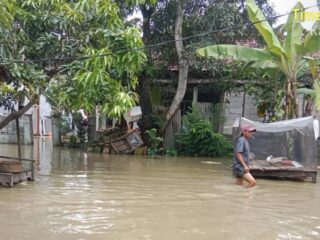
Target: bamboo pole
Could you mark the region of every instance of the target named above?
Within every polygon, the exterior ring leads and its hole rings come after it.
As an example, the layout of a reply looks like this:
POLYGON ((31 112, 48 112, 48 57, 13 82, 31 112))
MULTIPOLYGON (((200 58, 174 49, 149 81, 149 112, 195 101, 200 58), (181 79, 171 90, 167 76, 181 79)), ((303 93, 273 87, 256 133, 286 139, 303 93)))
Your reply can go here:
POLYGON ((21 151, 21 145, 20 130, 19 117, 17 117, 16 120, 16 133, 17 137, 18 151, 18 156, 20 160, 22 156, 21 151))

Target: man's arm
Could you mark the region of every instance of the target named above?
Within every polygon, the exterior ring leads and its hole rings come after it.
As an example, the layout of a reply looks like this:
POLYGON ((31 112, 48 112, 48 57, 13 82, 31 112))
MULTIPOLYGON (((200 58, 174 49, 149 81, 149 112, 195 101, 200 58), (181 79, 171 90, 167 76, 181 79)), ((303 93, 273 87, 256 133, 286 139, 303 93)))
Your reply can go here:
POLYGON ((243 167, 245 172, 246 172, 246 173, 250 171, 250 169, 245 162, 243 158, 243 156, 241 152, 237 152, 236 155, 237 158, 243 167))

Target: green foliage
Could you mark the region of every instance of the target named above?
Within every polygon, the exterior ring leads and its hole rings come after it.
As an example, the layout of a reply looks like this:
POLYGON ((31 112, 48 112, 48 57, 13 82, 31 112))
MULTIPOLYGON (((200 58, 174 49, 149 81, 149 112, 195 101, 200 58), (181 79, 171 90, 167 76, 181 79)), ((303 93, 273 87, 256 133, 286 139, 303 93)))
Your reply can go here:
POLYGON ((208 56, 216 58, 223 58, 226 56, 237 56, 238 61, 239 60, 248 61, 270 61, 271 59, 271 55, 265 50, 240 46, 234 45, 215 45, 206 47, 197 50, 198 54, 202 56, 208 56))
POLYGON ((79 139, 78 134, 76 134, 74 130, 70 127, 70 122, 69 118, 58 112, 56 112, 53 116, 56 120, 57 122, 56 127, 58 128, 60 136, 61 144, 67 146, 68 148, 72 148, 79 147, 79 139))
POLYGON ((70 135, 70 136, 67 143, 67 147, 70 148, 74 148, 79 146, 78 141, 78 137, 74 135, 70 135))
MULTIPOLYGON (((298 73, 300 72, 304 61, 304 57, 306 53, 315 52, 320 50, 320 37, 318 34, 314 34, 310 31, 305 34, 302 27, 300 19, 295 19, 294 15, 290 15, 285 26, 286 33, 284 36, 284 41, 282 42, 271 26, 268 21, 265 21, 265 16, 256 4, 254 0, 247 0, 247 10, 249 17, 252 22, 256 22, 255 26, 263 38, 268 47, 267 49, 248 48, 236 45, 216 45, 204 47, 197 50, 198 54, 202 56, 215 58, 228 57, 247 62, 255 61, 254 68, 270 68, 280 70, 286 77, 286 85, 284 88, 286 92, 285 97, 285 118, 290 118, 297 117, 296 90, 296 85, 298 73)), ((317 31, 320 29, 320 25, 317 21, 314 26, 314 30, 317 31)), ((303 9, 303 6, 299 1, 294 8, 303 9)), ((284 101, 281 99, 276 105, 284 101)))
POLYGON ((147 155, 153 158, 154 157, 161 155, 172 156, 177 156, 177 150, 173 147, 169 148, 164 151, 163 146, 162 148, 163 142, 163 138, 158 136, 158 134, 157 129, 153 128, 151 129, 146 131, 146 134, 149 139, 149 142, 150 144, 147 150, 147 155))
POLYGON ((264 15, 260 9, 256 4, 254 0, 248 0, 246 1, 247 5, 247 11, 251 22, 257 22, 255 26, 259 32, 263 37, 268 46, 269 52, 274 53, 272 54, 280 55, 284 54, 284 51, 280 42, 273 29, 269 23, 267 22, 269 21, 262 21, 266 19, 264 15))
MULTIPOLYGON (((238 40, 246 38, 250 35, 253 39, 257 37, 256 32, 251 28, 246 27, 245 24, 248 20, 248 16, 244 9, 244 5, 242 0, 232 0, 228 1, 186 0, 184 2, 183 36, 191 36, 199 34, 201 36, 194 38, 189 38, 184 40, 185 51, 184 54, 190 61, 190 72, 194 72, 201 77, 206 69, 208 74, 216 78, 227 75, 227 71, 225 62, 214 59, 210 59, 200 58, 196 56, 195 51, 199 46, 207 45, 224 42, 224 43, 233 44, 238 40), (225 31, 212 34, 207 34, 203 35, 203 33, 231 27, 236 27, 230 31, 225 31)), ((160 0, 156 6, 141 8, 143 10, 149 9, 145 13, 150 13, 150 19, 144 19, 144 21, 149 21, 148 27, 144 29, 144 38, 148 44, 156 44, 174 39, 174 29, 176 14, 176 2, 169 0, 160 0)), ((151 77, 160 77, 173 78, 173 76, 169 76, 173 71, 167 71, 177 64, 177 57, 174 43, 162 45, 156 48, 150 49, 150 63, 146 70, 151 77)), ((263 10, 267 17, 275 15, 267 0, 257 0, 258 4, 263 10)))
POLYGON ((61 135, 66 135, 71 133, 72 131, 72 129, 70 127, 70 123, 66 117, 60 116, 60 118, 57 118, 58 122, 57 126, 59 130, 61 135))
POLYGON ((274 70, 266 71, 268 70, 261 70, 257 69, 254 73, 250 75, 257 79, 256 82, 252 83, 249 81, 246 85, 245 91, 254 98, 257 109, 257 115, 262 118, 265 118, 266 115, 268 119, 265 119, 265 121, 272 122, 276 121, 281 120, 284 114, 283 107, 283 100, 285 96, 285 92, 284 89, 286 80, 285 75, 278 71, 274 70), (261 72, 265 72, 262 74, 255 74, 261 72))
POLYGON ((318 112, 320 109, 320 84, 319 86, 320 78, 320 62, 319 58, 318 60, 311 58, 309 58, 308 61, 309 68, 312 76, 314 80, 313 85, 313 89, 298 89, 298 92, 303 93, 307 95, 310 95, 315 101, 316 108, 318 112))
POLYGON ((59 132, 61 136, 62 144, 64 144, 69 147, 76 148, 74 147, 79 147, 84 144, 87 140, 88 126, 87 121, 85 125, 81 113, 75 112, 77 113, 72 113, 72 121, 71 123, 71 119, 67 116, 56 110, 52 117, 56 119, 57 121, 57 126, 59 130, 59 132), (75 128, 71 128, 71 126, 74 126, 75 128))
MULTIPOLYGON (((195 49, 202 45, 224 42, 231 44, 243 38, 247 38, 250 35, 253 39, 258 35, 244 24, 248 19, 247 13, 244 10, 243 0, 237 0, 225 1, 221 0, 215 1, 200 0, 196 1, 192 0, 181 1, 183 5, 183 19, 182 34, 186 37, 183 42, 184 47, 183 56, 188 59, 189 69, 189 74, 196 78, 215 78, 213 79, 225 78, 214 83, 214 88, 223 91, 228 91, 235 86, 233 79, 237 79, 234 75, 237 71, 237 64, 233 64, 231 68, 224 61, 212 59, 199 58, 195 53, 195 49), (232 31, 223 31, 219 32, 220 29, 227 29, 233 27, 232 31)), ((148 65, 139 79, 140 83, 140 92, 142 96, 140 104, 146 106, 144 112, 146 125, 150 128, 152 124, 150 118, 151 113, 145 111, 152 108, 148 95, 150 79, 171 79, 171 84, 175 89, 177 81, 177 71, 174 70, 178 63, 177 53, 174 42, 174 31, 175 27, 177 1, 167 0, 159 0, 156 5, 140 5, 140 10, 143 17, 141 24, 143 31, 143 36, 144 42, 148 45, 154 45, 155 47, 148 49, 148 65)), ((273 15, 274 11, 269 5, 267 0, 258 0, 258 3, 262 8, 268 17, 273 15)), ((165 95, 166 100, 171 100, 173 93, 168 91, 165 95)), ((153 81, 152 86, 157 85, 157 81, 153 81)))
MULTIPOLYGON (((88 41, 84 54, 90 56, 97 56, 63 66, 60 72, 64 73, 59 76, 47 93, 48 95, 59 96, 59 100, 58 105, 71 109, 77 109, 82 108, 88 111, 92 110, 95 106, 99 106, 109 117, 120 118, 123 113, 133 106, 138 99, 137 95, 133 92, 137 83, 137 74, 140 70, 145 60, 145 54, 141 51, 127 51, 131 49, 142 47, 143 43, 140 36, 140 32, 134 27, 126 27, 123 21, 118 14, 118 7, 113 2, 114 13, 110 13, 110 9, 105 5, 105 11, 94 12, 94 6, 89 5, 87 11, 91 12, 99 16, 104 14, 108 19, 112 16, 116 16, 117 20, 108 21, 108 27, 106 28, 102 25, 99 20, 94 24, 92 23, 92 29, 90 29, 86 38, 88 41), (95 24, 100 24, 97 29, 95 24), (111 15, 107 15, 107 9, 111 15)), ((91 22, 96 20, 90 18, 91 22)))
POLYGON ((167 156, 172 156, 173 157, 178 155, 178 154, 177 150, 173 147, 169 147, 171 148, 166 149, 165 154, 167 156))
POLYGON ((194 105, 187 114, 183 118, 183 130, 181 134, 177 136, 176 140, 176 144, 179 154, 185 155, 198 156, 209 156, 214 157, 223 156, 231 152, 232 146, 230 142, 222 135, 213 131, 213 127, 209 120, 204 117, 200 111, 194 105))
POLYGON ((0 25, 8 27, 11 27, 12 22, 13 18, 13 16, 9 13, 12 12, 14 5, 7 0, 1 0, 0 3, 0 17, 1 15, 0 21, 0 25))
MULTIPOLYGON (((22 95, 30 99, 46 93, 51 104, 62 109, 75 110, 82 108, 89 111, 98 106, 111 117, 118 117, 134 105, 138 98, 134 91, 137 84, 137 76, 146 59, 145 53, 141 51, 129 51, 143 46, 141 34, 137 27, 130 26, 125 23, 126 17, 121 13, 118 1, 109 0, 103 1, 81 0, 77 1, 59 0, 29 0, 23 1, 17 0, 13 1, 3 0, 0 4, 0 57, 1 61, 0 70, 0 79, 5 83, 0 86, 1 95, 5 96, 7 101, 17 101, 17 97, 22 95), (8 89, 9 84, 13 89, 8 89)), ((145 1, 130 1, 130 4, 139 4, 145 1)))
POLYGON ((165 116, 154 114, 152 116, 152 121, 154 125, 154 127, 158 129, 162 129, 165 123, 165 116))
POLYGON ((163 148, 162 149, 163 138, 159 137, 156 129, 154 128, 151 129, 146 131, 146 133, 149 139, 150 146, 148 147, 147 154, 152 157, 162 154, 163 148))
POLYGON ((88 120, 86 119, 84 120, 81 113, 77 112, 76 113, 72 113, 72 121, 73 123, 76 127, 76 132, 77 138, 81 144, 83 144, 88 141, 87 140, 88 128, 89 128, 88 124, 88 120))
POLYGON ((210 114, 209 119, 212 125, 214 132, 219 132, 219 127, 223 125, 225 123, 226 119, 226 117, 224 117, 224 107, 222 103, 218 103, 214 105, 210 108, 210 114))

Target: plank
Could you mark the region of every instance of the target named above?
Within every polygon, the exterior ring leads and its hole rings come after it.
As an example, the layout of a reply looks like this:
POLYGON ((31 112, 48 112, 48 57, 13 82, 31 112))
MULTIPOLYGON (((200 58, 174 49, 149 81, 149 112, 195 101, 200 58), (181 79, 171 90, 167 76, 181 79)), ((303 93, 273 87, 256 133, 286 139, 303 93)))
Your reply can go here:
POLYGON ((253 163, 250 167, 251 171, 249 172, 255 177, 267 177, 288 178, 297 179, 310 180, 315 183, 316 181, 317 173, 317 169, 310 168, 306 167, 299 167, 299 168, 291 166, 275 166, 271 164, 264 160, 257 160, 253 162, 253 163))
POLYGON ((19 173, 0 173, 0 183, 5 186, 13 187, 13 185, 21 182, 29 180, 33 180, 33 175, 31 170, 27 171, 23 171, 19 173))
POLYGON ((0 156, 0 159, 17 160, 30 162, 30 167, 23 169, 22 170, 22 171, 17 173, 5 172, 0 172, 0 183, 5 186, 13 187, 14 184, 29 180, 34 181, 34 164, 35 160, 31 159, 22 158, 16 157, 0 156))

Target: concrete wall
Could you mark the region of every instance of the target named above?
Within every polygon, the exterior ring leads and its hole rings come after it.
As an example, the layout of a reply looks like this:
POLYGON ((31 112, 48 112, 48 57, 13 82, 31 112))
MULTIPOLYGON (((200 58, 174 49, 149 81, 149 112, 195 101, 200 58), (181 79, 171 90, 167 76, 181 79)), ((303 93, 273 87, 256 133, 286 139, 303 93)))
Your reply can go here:
MULTIPOLYGON (((20 119, 20 132, 21 144, 33 144, 33 132, 32 115, 23 115, 20 119)), ((12 121, 5 127, 0 130, 0 143, 6 143, 15 144, 17 143, 17 139, 16 120, 12 121)), ((0 122, 4 117, 5 116, 0 116, 0 122)))
POLYGON ((51 107, 44 96, 42 94, 40 97, 40 101, 39 105, 34 105, 30 110, 33 116, 33 125, 34 133, 35 135, 48 136, 52 135, 51 111, 51 107))
MULTIPOLYGON (((226 121, 224 126, 223 133, 228 135, 232 135, 232 126, 235 121, 237 118, 242 116, 243 100, 243 93, 229 93, 225 95, 225 102, 227 102, 225 105, 225 115, 226 121)), ((253 97, 247 94, 246 95, 245 100, 244 117, 254 121, 262 122, 263 118, 258 117, 257 112, 256 102, 255 101, 253 97)), ((302 116, 303 104, 303 97, 304 96, 300 95, 297 98, 297 103, 299 107, 299 114, 300 118, 302 116)))
MULTIPOLYGON (((228 135, 232 135, 232 126, 236 119, 242 116, 243 102, 243 93, 232 93, 230 94, 226 94, 225 98, 225 102, 227 102, 225 105, 225 115, 226 121, 224 126, 223 133, 228 135)), ((254 121, 262 121, 263 119, 258 117, 257 115, 257 111, 253 97, 246 94, 245 99, 244 117, 254 121)))
MULTIPOLYGON (((38 135, 47 136, 45 135, 50 135, 52 134, 51 123, 46 123, 51 120, 50 119, 51 111, 51 107, 44 96, 42 94, 40 97, 40 101, 39 105, 35 105, 29 109, 26 113, 28 115, 32 115, 32 119, 33 127, 32 125, 33 133, 33 134, 38 135)), ((0 115, 7 115, 11 113, 7 111, 2 107, 0 107, 0 115)), ((26 100, 23 105, 26 105, 28 101, 26 100)), ((15 109, 17 109, 17 105, 15 105, 15 109)))

